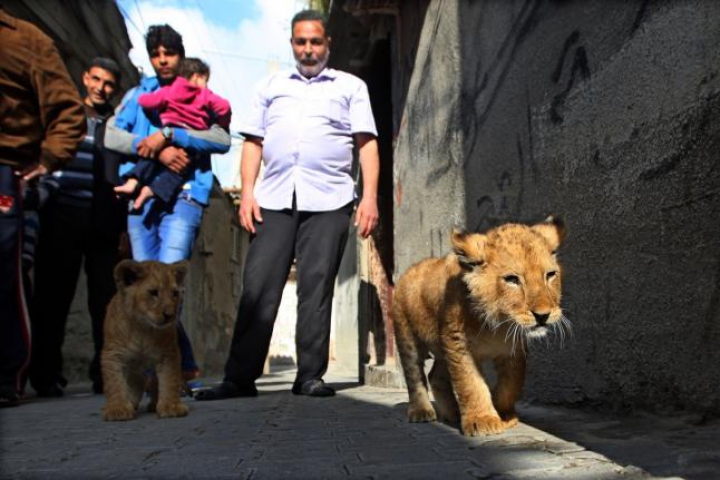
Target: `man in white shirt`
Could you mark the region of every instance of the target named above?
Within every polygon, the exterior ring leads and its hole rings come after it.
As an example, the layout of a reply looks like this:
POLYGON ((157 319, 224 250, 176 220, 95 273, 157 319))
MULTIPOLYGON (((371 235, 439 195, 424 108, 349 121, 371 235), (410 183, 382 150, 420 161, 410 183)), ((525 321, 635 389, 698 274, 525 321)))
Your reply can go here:
POLYGON ((376 128, 365 83, 355 76, 326 67, 330 42, 326 20, 320 12, 304 10, 293 17, 291 42, 297 69, 273 74, 259 86, 248 114, 240 130, 245 136, 241 163, 242 193, 239 214, 241 225, 252 234, 244 275, 244 286, 223 383, 195 394, 198 401, 258 395, 254 382, 261 376, 282 294, 293 260, 297 260, 297 285, 298 303, 296 340, 298 371, 292 393, 320 397, 332 396, 336 392, 321 380, 328 367, 331 310, 334 284, 346 242, 355 199, 354 183, 351 175, 353 144, 357 145, 362 176, 363 192, 356 211, 354 224, 360 237, 367 238, 378 222, 377 193, 379 162, 376 128), (254 188, 262 159, 265 165, 263 182, 254 188))

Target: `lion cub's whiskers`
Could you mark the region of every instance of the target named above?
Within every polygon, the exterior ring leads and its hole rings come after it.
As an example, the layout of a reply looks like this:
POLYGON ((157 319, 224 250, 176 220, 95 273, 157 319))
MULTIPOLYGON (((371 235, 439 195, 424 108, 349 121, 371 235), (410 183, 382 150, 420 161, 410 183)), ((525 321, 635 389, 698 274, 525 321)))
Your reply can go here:
POLYGON ((520 344, 522 352, 525 353, 525 340, 526 336, 521 325, 513 322, 513 325, 511 326, 512 336, 512 342, 511 355, 515 357, 517 344, 520 344))
POLYGON ((573 334, 572 325, 569 319, 563 314, 561 314, 561 319, 549 326, 552 327, 551 331, 559 340, 559 344, 560 348, 564 348, 565 342, 567 338, 569 340, 573 338, 573 334))
MULTIPOLYGON (((559 322, 558 323, 558 327, 561 332, 562 336, 562 340, 564 341, 566 337, 570 340, 574 339, 574 334, 571 321, 563 314, 559 322)), ((563 347, 565 343, 561 342, 561 347, 563 347)))
POLYGON ((570 340, 574 337, 571 322, 566 316, 561 315, 561 319, 556 322, 547 325, 547 334, 541 337, 526 337, 528 341, 528 345, 533 345, 542 342, 546 348, 553 347, 551 336, 557 339, 560 348, 564 348, 566 340, 570 340))

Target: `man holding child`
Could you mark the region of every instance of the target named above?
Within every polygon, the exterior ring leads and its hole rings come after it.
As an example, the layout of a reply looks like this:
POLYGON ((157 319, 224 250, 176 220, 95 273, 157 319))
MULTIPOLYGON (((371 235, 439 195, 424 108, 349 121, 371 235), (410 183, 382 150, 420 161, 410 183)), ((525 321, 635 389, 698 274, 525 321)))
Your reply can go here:
MULTIPOLYGON (((185 54, 181 35, 168 25, 154 25, 149 28, 146 37, 146 46, 156 77, 144 77, 138 86, 128 92, 118 108, 117 115, 108 122, 105 139, 105 147, 130 156, 131 161, 120 166, 121 176, 130 171, 141 158, 152 158, 173 172, 183 175, 185 181, 176 197, 168 203, 153 197, 128 212, 128 232, 134 260, 155 260, 165 263, 172 263, 189 258, 194 240, 201 223, 204 208, 207 203, 214 182, 210 159, 210 153, 224 153, 229 150, 230 138, 229 132, 216 123, 206 130, 196 130, 162 125, 160 117, 156 112, 148 115, 139 102, 140 95, 156 92, 163 87, 172 85, 178 75, 180 66, 185 54)), ((197 371, 190 345, 181 327, 180 340, 184 374, 190 379, 197 371)))

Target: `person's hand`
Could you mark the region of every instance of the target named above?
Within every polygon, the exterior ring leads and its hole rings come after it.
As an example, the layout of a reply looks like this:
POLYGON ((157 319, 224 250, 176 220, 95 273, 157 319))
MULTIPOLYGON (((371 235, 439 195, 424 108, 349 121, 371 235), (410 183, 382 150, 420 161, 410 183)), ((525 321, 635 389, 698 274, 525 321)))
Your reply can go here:
POLYGON ((176 173, 180 174, 184 172, 190 162, 189 156, 187 154, 183 149, 171 146, 163 149, 158 156, 158 160, 170 170, 176 173))
POLYGON ((239 220, 242 227, 247 231, 255 235, 256 231, 254 225, 254 220, 262 224, 263 220, 261 214, 260 208, 254 196, 250 195, 242 195, 241 198, 239 210, 239 220))
POLYGON ((40 176, 48 174, 49 172, 48 168, 44 164, 38 163, 19 171, 15 171, 16 175, 21 176, 23 180, 27 182, 32 180, 40 176))
POLYGON ((147 158, 156 158, 162 149, 167 146, 167 139, 163 136, 161 131, 158 131, 142 139, 137 146, 137 154, 142 157, 147 158))
POLYGON ((377 225, 379 217, 377 205, 375 199, 363 198, 359 204, 355 214, 355 221, 354 225, 357 229, 358 236, 362 238, 366 238, 370 235, 377 225))

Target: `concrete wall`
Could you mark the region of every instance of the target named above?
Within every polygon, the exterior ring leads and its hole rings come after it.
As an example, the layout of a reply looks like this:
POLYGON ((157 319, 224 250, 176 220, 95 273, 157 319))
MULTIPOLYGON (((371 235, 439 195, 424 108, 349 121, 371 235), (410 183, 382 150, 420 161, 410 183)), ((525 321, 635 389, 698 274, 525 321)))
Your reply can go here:
MULTIPOLYGON (((394 155, 395 169, 395 267, 396 277, 419 259, 444 254, 447 250, 447 238, 452 226, 464 223, 465 187, 462 165, 464 161, 459 127, 461 113, 458 106, 462 94, 460 78, 460 32, 458 28, 458 9, 447 7, 454 2, 430 2, 418 44, 413 71, 409 84, 404 111, 401 118, 394 155)), ((403 24, 403 31, 410 27, 403 24)))
POLYGON ((242 288, 242 275, 249 236, 237 223, 237 209, 233 204, 231 198, 220 189, 217 183, 211 193, 209 204, 205 210, 202 223, 191 257, 191 264, 185 287, 186 291, 182 317, 182 321, 192 343, 197 363, 205 376, 222 375, 231 340, 242 288))
POLYGON ((351 226, 335 286, 333 301, 331 341, 331 360, 334 360, 338 368, 349 373, 356 372, 360 375, 359 358, 359 319, 358 314, 359 308, 358 295, 361 280, 360 245, 355 229, 351 226))
POLYGON ((395 244, 396 276, 418 259, 447 252, 448 229, 456 222, 478 230, 507 221, 534 222, 551 213, 564 215, 571 232, 560 254, 565 267, 565 308, 575 327, 575 339, 563 349, 551 348, 532 351, 526 396, 546 402, 592 402, 662 409, 679 407, 720 412, 720 267, 720 160, 720 3, 709 0, 675 2, 446 0, 429 5, 422 30, 395 150, 395 244))
MULTIPOLYGON (((65 62, 71 77, 76 83, 83 96, 82 73, 86 71, 89 62, 96 56, 102 56, 114 59, 119 65, 121 72, 120 87, 121 93, 137 84, 139 77, 137 70, 128 57, 128 53, 132 46, 125 26, 125 22, 116 2, 112 0, 67 0, 63 2, 52 2, 45 0, 2 0, 3 7, 11 14, 34 24, 51 37, 65 62)), ((119 101, 122 95, 118 95, 115 100, 119 101)))

